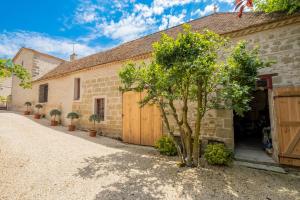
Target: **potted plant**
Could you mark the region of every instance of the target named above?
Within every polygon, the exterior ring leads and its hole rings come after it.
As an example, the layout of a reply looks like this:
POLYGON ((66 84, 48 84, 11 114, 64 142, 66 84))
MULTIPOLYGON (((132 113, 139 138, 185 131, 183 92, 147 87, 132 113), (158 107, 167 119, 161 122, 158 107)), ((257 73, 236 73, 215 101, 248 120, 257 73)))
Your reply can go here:
POLYGON ((73 120, 76 119, 80 118, 79 117, 79 115, 75 112, 70 112, 69 114, 68 112, 67 119, 68 117, 71 121, 71 123, 68 127, 68 130, 71 131, 75 131, 76 126, 73 124, 73 120))
POLYGON ((31 111, 30 113, 30 108, 32 105, 32 103, 30 102, 25 102, 25 104, 24 104, 26 107, 26 112, 25 110, 24 115, 30 115, 31 111))
POLYGON ((51 122, 51 126, 57 126, 58 124, 58 120, 57 122, 56 117, 61 115, 61 111, 57 109, 54 109, 50 111, 50 115, 52 119, 51 122))
POLYGON ((100 123, 100 117, 98 115, 94 114, 93 114, 89 117, 89 121, 92 122, 93 122, 93 128, 89 130, 89 135, 92 137, 96 137, 97 130, 96 129, 96 122, 100 123))
POLYGON ((37 108, 37 113, 35 113, 34 118, 36 119, 40 119, 41 118, 40 109, 44 107, 42 106, 44 105, 38 104, 34 106, 37 108))

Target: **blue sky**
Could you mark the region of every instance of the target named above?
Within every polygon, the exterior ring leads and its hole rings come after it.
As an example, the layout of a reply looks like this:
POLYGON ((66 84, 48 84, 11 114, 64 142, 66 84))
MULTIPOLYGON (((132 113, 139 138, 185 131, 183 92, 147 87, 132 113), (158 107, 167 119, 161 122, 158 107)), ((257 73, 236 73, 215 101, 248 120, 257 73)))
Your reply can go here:
POLYGON ((75 51, 81 57, 111 48, 120 44, 154 32, 168 28, 212 13, 215 4, 218 12, 232 11, 234 5, 233 0, 147 0, 143 1, 139 0, 54 0, 5 0, 1 0, 0 25, 0 57, 10 58, 14 56, 18 49, 23 46, 31 48, 66 59, 72 52, 73 44, 75 44, 75 51))

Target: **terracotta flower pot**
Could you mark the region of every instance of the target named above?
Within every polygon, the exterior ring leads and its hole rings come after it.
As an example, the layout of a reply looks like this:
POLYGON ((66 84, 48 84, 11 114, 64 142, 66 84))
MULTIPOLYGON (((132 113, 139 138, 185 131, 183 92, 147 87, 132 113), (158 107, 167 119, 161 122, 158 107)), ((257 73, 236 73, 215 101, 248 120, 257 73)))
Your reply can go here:
POLYGON ((96 137, 97 131, 95 130, 89 130, 89 136, 92 137, 96 137))
POLYGON ((58 125, 58 121, 51 120, 51 126, 57 126, 58 125))
POLYGON ((24 115, 30 115, 30 111, 24 111, 24 115))
POLYGON ((68 131, 75 131, 76 126, 74 125, 68 125, 68 131))
POLYGON ((41 117, 41 115, 39 114, 35 114, 34 117, 36 119, 40 119, 41 117))

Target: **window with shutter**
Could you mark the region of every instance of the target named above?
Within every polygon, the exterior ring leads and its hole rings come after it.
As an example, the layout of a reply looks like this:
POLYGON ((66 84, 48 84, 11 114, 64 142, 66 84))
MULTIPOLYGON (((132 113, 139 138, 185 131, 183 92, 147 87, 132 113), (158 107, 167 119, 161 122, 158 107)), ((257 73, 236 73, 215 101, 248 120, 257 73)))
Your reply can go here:
POLYGON ((74 100, 79 100, 80 98, 80 78, 75 78, 74 81, 74 100))
POLYGON ((48 101, 48 84, 42 84, 44 85, 40 85, 39 88, 39 103, 44 103, 48 101))
POLYGON ((95 99, 95 114, 97 114, 102 122, 103 121, 105 120, 105 99, 103 98, 99 98, 95 99))

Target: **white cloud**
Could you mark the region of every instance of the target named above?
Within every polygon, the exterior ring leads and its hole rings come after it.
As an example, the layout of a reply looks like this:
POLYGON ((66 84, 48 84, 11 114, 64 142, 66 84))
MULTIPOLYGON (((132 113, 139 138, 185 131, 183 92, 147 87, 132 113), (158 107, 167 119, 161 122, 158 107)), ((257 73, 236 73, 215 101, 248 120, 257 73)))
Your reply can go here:
MULTIPOLYGON (((47 35, 35 32, 18 31, 16 32, 4 32, 0 33, 0 57, 12 58, 17 52, 21 47, 26 47, 30 48, 46 53, 57 56, 61 58, 67 59, 72 52, 74 42, 68 39, 62 38, 57 38, 51 37, 47 35)), ((100 48, 92 48, 85 44, 77 43, 75 41, 75 49, 76 53, 80 56, 84 56, 89 55, 96 52, 100 48)))
POLYGON ((219 10, 219 6, 218 6, 214 4, 209 4, 211 5, 207 5, 204 9, 205 10, 198 9, 191 13, 192 16, 196 16, 197 17, 201 16, 201 17, 209 14, 213 12, 214 12, 214 6, 216 6, 216 12, 220 11, 219 10))
POLYGON ((118 39, 124 42, 135 39, 140 36, 151 28, 150 26, 155 22, 155 20, 150 18, 146 18, 141 15, 138 15, 132 14, 128 16, 123 18, 117 22, 112 21, 103 23, 97 26, 103 31, 102 34, 113 39, 118 39))
POLYGON ((78 24, 83 24, 95 22, 98 18, 98 13, 99 11, 103 11, 104 8, 98 5, 92 3, 91 1, 81 0, 78 7, 77 8, 74 15, 74 22, 78 24))
POLYGON ((217 0, 217 2, 222 3, 226 3, 232 5, 234 5, 235 1, 233 0, 217 0))
POLYGON ((173 27, 180 24, 184 23, 184 19, 186 15, 186 10, 182 10, 184 11, 179 15, 177 16, 171 15, 164 15, 162 18, 162 22, 160 26, 159 25, 159 30, 163 30, 168 28, 173 27))

